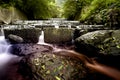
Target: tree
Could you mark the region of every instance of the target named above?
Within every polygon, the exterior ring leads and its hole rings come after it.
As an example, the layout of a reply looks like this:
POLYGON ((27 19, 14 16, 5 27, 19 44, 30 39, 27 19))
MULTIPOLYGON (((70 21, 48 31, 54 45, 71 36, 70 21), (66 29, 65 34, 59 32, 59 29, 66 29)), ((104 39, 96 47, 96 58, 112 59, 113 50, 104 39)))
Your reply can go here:
POLYGON ((89 5, 92 0, 66 0, 64 6, 64 14, 62 14, 66 17, 65 18, 74 20, 78 20, 80 17, 82 9, 86 6, 89 5))
POLYGON ((55 15, 57 11, 56 12, 57 7, 56 9, 57 6, 54 4, 55 5, 50 5, 50 3, 55 3, 55 0, 1 0, 1 4, 5 5, 6 4, 9 6, 13 6, 17 8, 25 14, 27 14, 25 15, 29 18, 27 19, 47 19, 53 17, 53 15, 55 15))

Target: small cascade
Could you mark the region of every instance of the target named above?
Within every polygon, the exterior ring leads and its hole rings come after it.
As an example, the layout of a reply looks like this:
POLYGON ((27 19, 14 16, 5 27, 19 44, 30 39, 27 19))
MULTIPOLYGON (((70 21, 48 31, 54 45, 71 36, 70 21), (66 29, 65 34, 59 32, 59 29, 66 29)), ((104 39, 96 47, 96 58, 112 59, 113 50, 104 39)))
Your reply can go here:
POLYGON ((68 28, 71 29, 71 24, 68 24, 68 28))
POLYGON ((3 36, 4 36, 4 33, 3 26, 1 26, 1 34, 0 35, 3 36))
POLYGON ((44 31, 42 29, 41 34, 39 37, 39 40, 37 44, 46 45, 53 47, 53 45, 51 44, 45 43, 44 40, 44 31))
POLYGON ((8 61, 14 57, 18 57, 17 56, 10 54, 9 51, 11 45, 8 43, 7 42, 5 39, 4 34, 3 28, 1 28, 1 32, 0 41, 0 69, 6 64, 8 63, 6 62, 10 62, 8 61))
POLYGON ((41 31, 41 35, 39 36, 39 40, 38 44, 44 44, 44 31, 41 31))
POLYGON ((75 27, 79 29, 79 26, 77 26, 75 27))
POLYGON ((59 26, 56 22, 54 26, 56 27, 54 28, 57 28, 58 30, 59 26))

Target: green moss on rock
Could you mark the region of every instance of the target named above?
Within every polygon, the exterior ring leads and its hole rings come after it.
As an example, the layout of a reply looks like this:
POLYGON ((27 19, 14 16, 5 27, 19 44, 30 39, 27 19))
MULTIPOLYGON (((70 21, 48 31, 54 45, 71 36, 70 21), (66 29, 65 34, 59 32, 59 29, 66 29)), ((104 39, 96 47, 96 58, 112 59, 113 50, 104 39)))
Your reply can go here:
POLYGON ((90 32, 81 36, 75 40, 75 44, 78 49, 86 53, 89 53, 90 56, 92 53, 97 53, 95 54, 100 53, 108 54, 117 55, 115 54, 119 55, 120 53, 120 36, 119 38, 120 34, 120 30, 100 30, 98 31, 90 32))
POLYGON ((50 43, 60 43, 71 42, 72 41, 73 29, 63 28, 58 28, 60 29, 54 28, 46 28, 44 32, 45 32, 45 37, 44 35, 45 39, 45 42, 50 43))
POLYGON ((85 79, 87 75, 87 70, 82 63, 82 62, 79 61, 68 57, 61 56, 57 56, 57 55, 46 52, 47 53, 38 53, 34 54, 34 57, 33 55, 28 58, 27 56, 26 61, 27 61, 26 64, 31 68, 32 72, 31 70, 33 78, 32 80, 78 80, 85 79))
POLYGON ((41 29, 35 28, 25 28, 27 29, 24 28, 22 29, 5 29, 4 31, 6 40, 7 38, 8 40, 8 35, 11 34, 19 36, 22 38, 23 38, 24 42, 22 43, 37 43, 39 39, 39 37, 41 33, 41 29))

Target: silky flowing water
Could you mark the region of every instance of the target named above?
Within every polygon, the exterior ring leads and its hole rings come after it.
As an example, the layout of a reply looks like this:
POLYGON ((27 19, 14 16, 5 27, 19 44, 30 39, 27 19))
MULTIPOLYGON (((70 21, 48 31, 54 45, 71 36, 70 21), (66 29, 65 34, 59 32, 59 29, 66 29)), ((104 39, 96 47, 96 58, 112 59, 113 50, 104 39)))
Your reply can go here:
POLYGON ((42 31, 42 35, 41 33, 39 40, 40 38, 39 43, 40 45, 41 43, 49 46, 53 47, 53 52, 58 55, 65 56, 67 56, 79 59, 89 68, 94 70, 105 75, 107 75, 107 76, 112 78, 116 80, 120 80, 120 71, 116 69, 109 66, 107 66, 103 64, 99 63, 95 60, 92 58, 88 58, 88 57, 73 50, 66 49, 60 48, 59 47, 55 45, 53 46, 52 44, 48 44, 44 42, 44 31, 42 31))
MULTIPOLYGON (((88 58, 88 57, 82 54, 76 52, 76 51, 68 49, 62 48, 60 48, 56 45, 48 44, 44 42, 44 31, 42 31, 41 35, 40 35, 38 44, 45 45, 53 47, 53 52, 58 55, 67 56, 79 59, 89 68, 94 70, 98 72, 108 76, 116 80, 120 80, 120 71, 116 69, 109 66, 104 65, 100 63, 99 63, 93 59, 92 58, 88 58), (62 54, 65 53, 67 54, 62 54)), ((0 44, 0 69, 4 68, 5 65, 9 63, 8 62, 12 59, 17 57, 18 56, 12 55, 9 51, 9 50, 11 46, 6 40, 4 36, 3 29, 1 29, 0 44)), ((16 79, 19 80, 25 80, 21 78, 22 79, 16 79)), ((11 77, 13 77, 12 75, 11 77)), ((14 78, 13 80, 15 80, 14 78)))
POLYGON ((1 30, 0 43, 0 68, 1 68, 6 64, 8 64, 6 63, 10 61, 9 60, 15 57, 17 57, 17 56, 10 54, 9 51, 11 45, 7 42, 4 36, 4 33, 2 28, 1 30))

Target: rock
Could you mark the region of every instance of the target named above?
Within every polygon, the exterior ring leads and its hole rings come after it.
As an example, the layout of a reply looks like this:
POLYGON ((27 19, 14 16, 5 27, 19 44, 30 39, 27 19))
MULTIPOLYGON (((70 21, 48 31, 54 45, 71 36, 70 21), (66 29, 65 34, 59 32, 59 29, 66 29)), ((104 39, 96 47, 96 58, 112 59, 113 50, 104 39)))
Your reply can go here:
MULTIPOLYGON (((21 66, 23 70, 27 70, 28 72, 26 73, 32 73, 28 75, 31 76, 32 76, 32 80, 76 80, 85 79, 87 75, 86 73, 87 73, 86 69, 83 67, 82 63, 74 59, 72 59, 68 57, 58 56, 52 53, 48 52, 43 52, 45 53, 36 53, 32 55, 31 54, 28 58, 28 56, 21 61, 21 64, 24 64, 22 65, 21 66), (31 70, 28 70, 29 69, 31 70)), ((23 73, 25 73, 24 71, 23 73)))
POLYGON ((16 35, 10 34, 9 33, 8 37, 11 43, 22 43, 24 41, 22 37, 16 35))
POLYGON ((84 34, 88 32, 87 30, 77 29, 76 28, 73 34, 73 38, 74 40, 84 34))
MULTIPOLYGON (((89 69, 86 67, 85 66, 81 60, 76 59, 61 55, 59 55, 59 52, 54 54, 55 53, 49 52, 41 52, 33 54, 32 54, 23 58, 20 63, 20 69, 19 69, 23 75, 31 78, 31 80, 112 80, 110 79, 109 78, 94 71, 89 69)), ((61 52, 64 54, 66 54, 66 52, 61 52)))
POLYGON ((73 33, 73 30, 72 29, 64 28, 58 28, 60 29, 52 28, 46 28, 44 31, 45 35, 44 33, 44 39, 46 43, 58 43, 62 44, 60 43, 72 42, 72 41, 73 35, 72 37, 73 33))
POLYGON ((41 33, 41 29, 35 28, 24 28, 20 29, 4 29, 5 37, 7 39, 8 39, 8 35, 12 34, 15 35, 22 37, 24 41, 22 42, 25 43, 37 43, 39 39, 39 37, 41 33))
POLYGON ((108 30, 110 28, 107 28, 101 25, 83 25, 85 26, 80 25, 79 28, 75 29, 73 34, 73 38, 74 40, 82 35, 86 34, 86 33, 95 31, 100 30, 108 30))
POLYGON ((109 55, 107 54, 118 55, 120 54, 120 44, 119 46, 120 42, 120 37, 119 39, 120 34, 120 30, 100 30, 98 31, 90 32, 81 36, 75 40, 75 44, 77 48, 77 50, 78 50, 90 56, 94 56, 99 55, 96 53, 101 53, 109 55))
POLYGON ((53 48, 49 46, 45 45, 33 44, 15 44, 11 46, 10 53, 15 54, 13 55, 24 56, 34 53, 41 52, 48 52, 52 51, 53 48))

